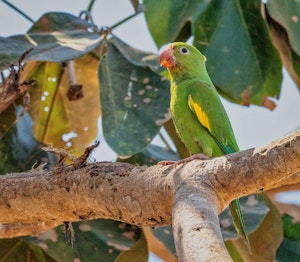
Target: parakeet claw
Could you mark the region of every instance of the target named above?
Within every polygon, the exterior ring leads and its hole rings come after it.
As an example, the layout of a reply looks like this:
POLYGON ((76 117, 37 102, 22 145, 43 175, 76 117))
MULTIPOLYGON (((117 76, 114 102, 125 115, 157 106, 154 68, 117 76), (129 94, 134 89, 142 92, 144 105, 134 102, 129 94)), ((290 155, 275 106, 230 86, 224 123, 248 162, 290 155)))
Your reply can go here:
POLYGON ((158 162, 158 164, 163 165, 174 165, 172 164, 177 165, 184 164, 194 160, 208 160, 211 158, 209 157, 204 154, 196 154, 194 155, 193 155, 187 158, 176 161, 166 160, 167 161, 162 161, 158 162))

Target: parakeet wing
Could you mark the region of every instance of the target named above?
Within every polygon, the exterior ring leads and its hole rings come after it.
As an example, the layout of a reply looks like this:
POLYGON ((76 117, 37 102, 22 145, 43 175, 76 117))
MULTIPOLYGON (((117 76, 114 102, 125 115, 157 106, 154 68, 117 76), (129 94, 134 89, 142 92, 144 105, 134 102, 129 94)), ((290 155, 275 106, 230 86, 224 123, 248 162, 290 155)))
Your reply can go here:
POLYGON ((195 115, 200 123, 206 128, 213 137, 218 145, 225 154, 227 154, 239 151, 229 119, 216 90, 214 86, 212 86, 208 83, 198 80, 191 83, 190 89, 190 93, 188 97, 188 104, 191 110, 195 115))
MULTIPOLYGON (((233 131, 226 112, 222 104, 215 88, 209 84, 201 81, 195 81, 191 87, 191 92, 188 97, 188 104, 191 110, 195 115, 200 123, 207 129, 223 152, 225 154, 236 152, 239 150, 234 135, 233 131)), ((246 243, 251 254, 251 249, 244 222, 240 207, 240 204, 238 198, 229 204, 231 213, 233 217, 235 226, 238 233, 242 236, 246 243)))

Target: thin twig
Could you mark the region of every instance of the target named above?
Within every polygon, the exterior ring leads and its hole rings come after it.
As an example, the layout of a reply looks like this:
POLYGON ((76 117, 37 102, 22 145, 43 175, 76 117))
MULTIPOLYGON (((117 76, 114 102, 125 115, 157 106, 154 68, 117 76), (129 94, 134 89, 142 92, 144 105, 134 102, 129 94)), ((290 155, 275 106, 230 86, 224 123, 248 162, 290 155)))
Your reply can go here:
POLYGON ((90 13, 92 10, 93 6, 95 2, 95 0, 91 0, 88 6, 87 11, 88 12, 90 13))
POLYGON ((114 24, 110 27, 110 31, 111 30, 126 22, 131 19, 140 14, 142 11, 138 11, 140 12, 137 12, 129 16, 114 24))
POLYGON ((105 39, 107 35, 111 34, 112 30, 124 23, 138 15, 138 14, 142 12, 143 11, 138 11, 140 12, 136 12, 136 13, 129 16, 116 23, 109 27, 107 26, 103 26, 99 31, 100 35, 102 35, 105 39))
POLYGON ((34 23, 36 22, 21 10, 14 5, 9 2, 5 0, 2 0, 2 2, 4 2, 6 4, 22 16, 28 20, 33 23, 34 23))

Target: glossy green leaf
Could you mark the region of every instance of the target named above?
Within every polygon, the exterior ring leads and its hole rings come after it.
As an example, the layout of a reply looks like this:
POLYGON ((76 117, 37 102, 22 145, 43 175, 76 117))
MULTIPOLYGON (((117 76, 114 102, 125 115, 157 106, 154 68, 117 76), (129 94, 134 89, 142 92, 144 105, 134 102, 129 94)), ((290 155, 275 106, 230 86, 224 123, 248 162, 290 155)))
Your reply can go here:
MULTIPOLYGON (((32 130, 32 121, 29 115, 26 112, 25 115, 18 120, 14 125, 9 127, 6 131, 2 133, 0 140, 0 174, 5 174, 11 172, 19 172, 30 169, 42 163, 49 163, 46 165, 50 166, 54 163, 56 158, 51 154, 41 150, 42 145, 33 137, 32 130)), ((16 111, 12 110, 12 107, 9 108, 1 114, 0 126, 3 126, 5 124, 1 120, 6 120, 9 115, 14 121, 11 124, 15 121, 17 115, 21 114, 22 108, 20 105, 16 111), (15 114, 14 119, 13 117, 13 113, 15 114)))
MULTIPOLYGON (((255 195, 251 195, 241 198, 240 199, 241 209, 245 220, 246 230, 248 234, 254 232, 260 225, 269 211, 268 207, 265 203, 259 196, 255 195)), ((222 232, 224 240, 230 239, 234 239, 239 237, 234 227, 231 215, 229 209, 227 208, 220 214, 219 218, 222 232)))
POLYGON ((185 25, 189 21, 195 17, 204 10, 207 4, 207 1, 192 1, 194 0, 183 1, 175 0, 177 1, 168 0, 162 1, 158 4, 156 0, 144 0, 143 2, 145 6, 145 11, 144 11, 147 22, 148 27, 157 46, 160 47, 165 44, 172 42, 177 38, 181 30, 185 25))
POLYGON ((22 238, 18 237, 19 238, 7 239, 0 239, 0 261, 3 262, 13 262, 32 261, 43 262, 54 262, 54 260, 50 257, 39 247, 28 243, 22 238))
POLYGON ((300 28, 299 23, 300 25, 300 2, 297 0, 281 1, 283 0, 273 0, 267 2, 267 9, 272 18, 275 20, 285 28, 287 32, 289 40, 293 50, 300 56, 300 36, 299 32, 300 28))
POLYGON ((149 144, 143 151, 132 156, 128 158, 124 159, 119 158, 117 161, 120 162, 125 162, 133 164, 144 165, 153 165, 157 164, 157 162, 165 160, 174 160, 174 161, 178 160, 178 158, 177 154, 173 151, 172 150, 163 148, 159 146, 149 144))
POLYGON ((261 15, 261 1, 232 0, 224 1, 213 0, 209 2, 201 1, 163 1, 159 6, 154 0, 148 0, 144 2, 146 7, 145 13, 149 29, 155 41, 159 47, 166 43, 184 39, 187 39, 190 26, 194 37, 194 45, 208 57, 207 64, 208 71, 219 92, 227 99, 236 103, 247 105, 254 104, 266 107, 273 110, 276 105, 270 98, 279 98, 282 77, 280 58, 270 39, 268 29, 261 15), (190 23, 185 30, 182 29, 190 23))
POLYGON ((277 252, 276 259, 276 261, 283 262, 296 261, 300 261, 300 223, 293 220, 295 219, 286 213, 282 218, 284 234, 284 239, 279 248, 277 252))
POLYGON ((264 106, 272 110, 274 105, 268 97, 279 98, 282 75, 280 58, 270 39, 265 22, 260 15, 260 9, 261 1, 247 1, 243 0, 237 1, 233 0, 223 1, 213 0, 205 11, 194 23, 194 45, 206 55, 207 59, 207 68, 209 73, 219 92, 229 100, 245 105, 254 104, 264 106))
POLYGON ((114 261, 121 252, 128 250, 134 246, 140 237, 141 233, 137 227, 114 221, 101 219, 101 220, 85 221, 73 223, 72 224, 74 232, 72 240, 72 233, 70 232, 65 233, 62 226, 47 231, 47 232, 40 234, 35 238, 31 237, 26 237, 27 241, 33 244, 41 246, 49 256, 53 257, 56 261, 73 262, 77 259, 83 262, 86 261, 114 261))
POLYGON ((101 36, 97 33, 91 31, 92 25, 70 14, 62 13, 47 13, 40 18, 25 35, 18 35, 5 38, 6 37, 0 37, 0 70, 7 68, 13 63, 16 64, 22 54, 32 48, 35 48, 25 57, 25 61, 32 60, 47 61, 60 62, 77 58, 95 49, 101 43, 101 36))
POLYGON ((166 69, 165 69, 159 65, 159 59, 157 54, 155 54, 148 52, 142 51, 132 47, 121 40, 114 36, 115 37, 110 40, 113 44, 122 55, 129 63, 139 67, 145 67, 150 69, 154 72, 158 74, 164 74, 161 72, 166 72, 166 69))
MULTIPOLYGON (((153 65, 153 54, 149 57, 151 58, 148 67, 149 54, 130 47, 115 38, 111 38, 107 43, 107 54, 102 58, 98 73, 101 89, 102 122, 104 137, 111 148, 120 156, 129 156, 142 151, 151 141, 158 132, 160 128, 160 123, 164 118, 168 110, 169 100, 169 82, 158 74, 154 72, 155 68, 153 65)), ((158 58, 156 55, 156 66, 158 69, 158 58)))

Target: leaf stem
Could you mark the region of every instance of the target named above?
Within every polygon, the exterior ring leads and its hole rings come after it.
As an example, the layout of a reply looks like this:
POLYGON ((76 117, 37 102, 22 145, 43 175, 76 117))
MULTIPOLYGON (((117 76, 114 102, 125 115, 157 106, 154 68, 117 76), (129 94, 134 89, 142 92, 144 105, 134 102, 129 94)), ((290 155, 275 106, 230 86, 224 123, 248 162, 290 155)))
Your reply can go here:
POLYGON ((142 12, 144 11, 141 11, 143 10, 139 11, 127 17, 126 17, 120 21, 116 23, 109 27, 110 29, 111 30, 112 30, 122 24, 133 18, 138 15, 142 12))
POLYGON ((14 5, 9 2, 5 0, 2 0, 2 2, 4 2, 6 4, 22 16, 31 22, 34 23, 35 21, 27 15, 21 10, 14 5))
POLYGON ((158 134, 161 139, 165 145, 168 149, 171 149, 171 146, 170 145, 162 134, 160 130, 158 134))
POLYGON ((90 13, 92 10, 93 6, 95 2, 95 0, 91 0, 88 6, 87 11, 88 12, 90 13))

